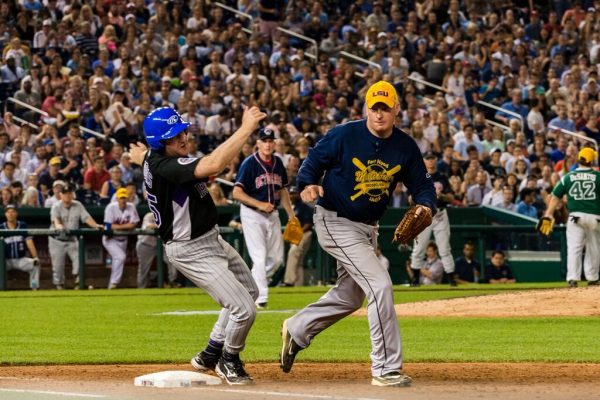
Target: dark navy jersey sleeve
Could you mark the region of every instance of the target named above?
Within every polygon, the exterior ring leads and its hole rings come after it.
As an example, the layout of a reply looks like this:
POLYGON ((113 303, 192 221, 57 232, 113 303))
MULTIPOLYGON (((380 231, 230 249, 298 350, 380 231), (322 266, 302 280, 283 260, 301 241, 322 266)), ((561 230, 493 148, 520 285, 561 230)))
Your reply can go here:
POLYGON ((303 162, 299 170, 297 177, 297 185, 300 191, 309 185, 318 184, 325 171, 327 170, 339 160, 338 156, 341 150, 341 139, 343 131, 339 126, 330 130, 317 144, 314 148, 309 149, 308 157, 303 162))
POLYGON ((251 155, 242 162, 236 175, 235 185, 244 188, 251 188, 253 184, 252 180, 255 174, 253 171, 254 169, 254 157, 251 155))

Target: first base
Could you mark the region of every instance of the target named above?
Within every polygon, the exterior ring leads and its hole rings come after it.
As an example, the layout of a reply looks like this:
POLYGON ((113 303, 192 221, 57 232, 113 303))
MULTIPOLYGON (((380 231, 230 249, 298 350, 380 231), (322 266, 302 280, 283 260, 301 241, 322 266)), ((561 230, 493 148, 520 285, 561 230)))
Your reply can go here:
POLYGON ((209 375, 196 372, 186 371, 165 371, 141 376, 134 378, 134 386, 148 386, 162 388, 191 387, 193 386, 214 385, 219 385, 222 383, 220 378, 209 375))

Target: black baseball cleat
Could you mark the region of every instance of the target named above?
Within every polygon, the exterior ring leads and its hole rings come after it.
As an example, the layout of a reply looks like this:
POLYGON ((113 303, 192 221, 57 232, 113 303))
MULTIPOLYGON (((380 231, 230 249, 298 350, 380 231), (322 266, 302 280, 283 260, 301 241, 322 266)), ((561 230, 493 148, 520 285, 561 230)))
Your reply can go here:
POLYGON ((217 375, 224 379, 229 385, 248 385, 255 384, 253 380, 250 376, 244 369, 243 362, 238 358, 232 361, 225 361, 222 356, 218 362, 216 366, 215 371, 217 375))
POLYGON ((219 360, 218 358, 210 357, 203 353, 205 352, 199 352, 196 356, 191 359, 191 364, 196 370, 203 371, 211 370, 214 371, 219 360))
POLYGON ((600 280, 597 280, 593 281, 588 281, 588 286, 599 286, 600 284, 600 280))
POLYGON ((578 285, 577 281, 571 280, 568 281, 568 286, 572 288, 576 288, 578 285))
POLYGON ((283 343, 281 352, 280 357, 280 367, 285 374, 290 372, 294 362, 296 354, 303 348, 298 345, 293 339, 291 335, 287 329, 287 319, 283 322, 281 334, 283 343))

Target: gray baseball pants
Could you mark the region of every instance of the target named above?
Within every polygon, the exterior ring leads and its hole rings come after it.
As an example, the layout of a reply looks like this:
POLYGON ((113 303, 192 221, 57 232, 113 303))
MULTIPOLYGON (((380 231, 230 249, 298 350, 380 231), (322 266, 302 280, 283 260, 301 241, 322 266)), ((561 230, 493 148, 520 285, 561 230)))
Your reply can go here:
POLYGON ((78 243, 76 240, 62 241, 49 236, 49 251, 51 259, 53 275, 53 285, 64 285, 65 275, 64 269, 65 267, 65 256, 68 255, 71 261, 72 267, 72 272, 73 276, 77 276, 79 271, 79 262, 78 243))
POLYGON ((15 269, 29 273, 30 279, 30 288, 34 289, 34 286, 39 287, 40 266, 34 266, 34 262, 33 258, 24 257, 16 259, 6 259, 6 270, 8 271, 12 269, 15 269))
POLYGON ((205 234, 192 240, 181 242, 171 242, 166 244, 165 249, 169 262, 197 286, 203 289, 220 305, 222 309, 210 335, 210 339, 224 344, 224 350, 231 354, 237 354, 243 350, 248 333, 256 317, 256 309, 255 300, 258 295, 258 289, 248 267, 238 253, 219 234, 216 226, 205 234))
POLYGON ((337 281, 335 286, 319 299, 316 303, 310 304, 287 321, 287 328, 296 343, 302 347, 307 347, 315 336, 339 320, 352 313, 361 307, 366 296, 368 300, 368 317, 372 347, 371 355, 373 376, 379 376, 402 369, 402 351, 400 331, 394 307, 392 282, 387 270, 379 261, 375 253, 378 231, 377 227, 338 217, 336 213, 317 206, 315 210, 314 224, 320 246, 337 260, 337 281))
MULTIPOLYGON (((148 283, 148 276, 153 262, 156 257, 156 247, 143 243, 136 243, 136 252, 138 260, 137 283, 137 288, 146 288, 148 283)), ((168 282, 174 282, 177 278, 177 271, 168 261, 165 254, 163 258, 168 270, 168 282)))

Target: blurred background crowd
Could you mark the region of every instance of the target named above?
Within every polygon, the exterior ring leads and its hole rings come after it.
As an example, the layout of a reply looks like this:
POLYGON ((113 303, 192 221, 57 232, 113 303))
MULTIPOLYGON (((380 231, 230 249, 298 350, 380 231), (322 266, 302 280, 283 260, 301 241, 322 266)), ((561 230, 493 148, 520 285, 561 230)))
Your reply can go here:
MULTIPOLYGON (((437 159, 436 169, 447 177, 455 198, 450 207, 493 205, 536 218, 543 213, 549 192, 560 177, 576 166, 578 150, 600 138, 600 112, 598 70, 600 43, 600 1, 487 1, 477 0, 371 1, 254 0, 224 1, 220 3, 244 12, 241 17, 210 1, 97 0, 11 0, 0 3, 0 100, 4 112, 0 127, 1 203, 32 207, 48 207, 60 197, 61 184, 70 183, 77 185, 77 198, 86 205, 107 204, 118 188, 125 186, 136 205, 142 198, 142 170, 129 162, 128 143, 142 139, 142 119, 155 107, 174 106, 190 124, 189 155, 198 156, 211 151, 238 128, 244 105, 258 105, 268 113, 267 123, 276 133, 276 154, 283 159, 292 182, 309 149, 334 125, 363 117, 364 93, 371 83, 385 78, 397 87, 402 109, 396 125, 413 137, 426 157, 437 159), (276 28, 282 28, 315 40, 314 44, 276 28), (23 105, 42 109, 44 115, 23 105)), ((254 142, 249 142, 220 178, 233 181, 240 161, 253 152, 254 142)), ((214 182, 210 190, 217 205, 230 204, 230 186, 214 182)), ((407 205, 405 189, 399 185, 391 197, 392 207, 407 205)), ((555 215, 558 223, 567 217, 563 207, 555 215)))

